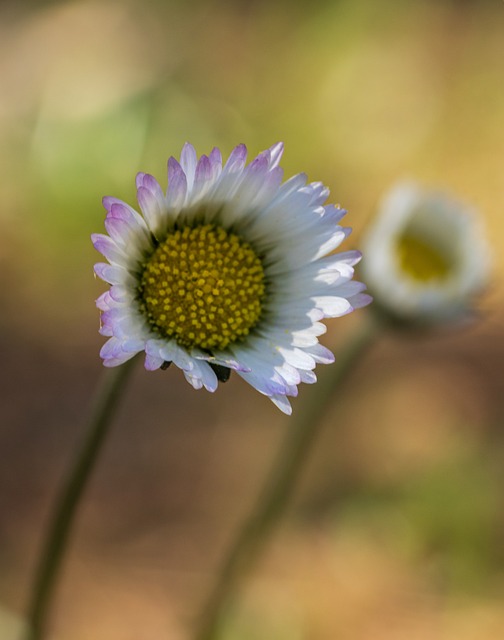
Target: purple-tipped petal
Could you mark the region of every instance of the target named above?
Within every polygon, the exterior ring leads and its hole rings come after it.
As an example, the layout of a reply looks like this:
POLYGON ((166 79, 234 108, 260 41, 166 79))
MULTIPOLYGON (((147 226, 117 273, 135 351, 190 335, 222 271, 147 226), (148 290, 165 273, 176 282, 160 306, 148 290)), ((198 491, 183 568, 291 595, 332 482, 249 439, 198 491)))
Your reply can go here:
POLYGON ((110 295, 110 293, 108 290, 102 294, 96 299, 95 304, 99 310, 106 311, 113 307, 115 302, 113 300, 110 295))
POLYGON ((120 203, 114 203, 110 208, 106 218, 106 220, 118 220, 126 223, 130 225, 134 225, 138 220, 139 217, 143 224, 145 224, 140 216, 134 216, 132 210, 120 203))
POLYGON ((158 182, 152 175, 148 174, 143 174, 141 186, 149 190, 156 199, 161 203, 163 202, 164 198, 164 194, 162 189, 158 182))
POLYGON ((317 363, 328 364, 333 363, 335 359, 333 353, 328 349, 321 344, 317 344, 307 349, 308 353, 312 356, 317 363))
POLYGON ((107 337, 111 337, 114 335, 113 330, 113 328, 109 325, 103 324, 100 320, 99 334, 107 337))
POLYGON ((108 236, 101 234, 92 234, 91 238, 94 248, 113 264, 124 266, 129 261, 125 255, 119 248, 115 242, 108 236))
POLYGON ((209 160, 207 156, 204 155, 200 157, 197 165, 195 174, 193 192, 194 190, 194 197, 199 196, 203 191, 205 187, 210 180, 212 176, 212 168, 209 160))
POLYGON ((166 198, 168 207, 174 209, 182 207, 186 199, 187 191, 187 178, 181 166, 175 158, 171 157, 168 162, 168 189, 166 198))
POLYGON ((107 211, 107 217, 117 217, 137 223, 141 227, 145 227, 145 222, 140 214, 133 208, 126 203, 116 198, 107 196, 103 198, 103 204, 107 211))
POLYGON ((164 359, 159 356, 155 355, 146 354, 145 361, 144 365, 146 370, 150 371, 154 371, 160 368, 164 364, 164 359))
POLYGON ((104 281, 110 284, 120 284, 124 282, 124 277, 126 273, 123 268, 118 267, 105 263, 98 263, 94 265, 94 271, 97 276, 104 281))
POLYGON ((234 148, 229 157, 223 169, 223 173, 226 174, 232 173, 241 172, 245 166, 247 157, 247 148, 243 143, 234 148))
POLYGON ((155 178, 149 174, 138 174, 137 179, 137 199, 145 219, 150 229, 154 233, 162 226, 164 216, 166 215, 167 205, 164 194, 159 184, 155 178))
POLYGON ((106 196, 102 198, 102 203, 107 212, 110 212, 113 206, 116 205, 123 207, 130 211, 133 215, 138 214, 132 207, 123 201, 117 198, 110 196, 106 196))
POLYGON ((123 353, 121 346, 121 341, 115 337, 111 337, 102 347, 100 351, 100 358, 106 359, 112 357, 120 357, 123 353))
POLYGON ((245 170, 245 174, 247 178, 264 177, 269 167, 269 158, 265 155, 261 155, 256 158, 249 164, 245 170))
POLYGON ((360 293, 351 297, 349 301, 351 302, 352 309, 356 309, 364 307, 368 305, 373 302, 373 298, 370 294, 360 293))
POLYGON ((117 245, 122 246, 127 245, 129 240, 131 229, 130 225, 123 220, 117 218, 107 217, 105 221, 105 226, 107 231, 109 235, 114 241, 117 245))
POLYGON ((220 151, 217 147, 214 147, 209 155, 209 159, 214 175, 220 173, 222 166, 222 155, 220 151))
POLYGON ((123 318, 129 315, 128 309, 122 306, 116 306, 104 311, 101 315, 101 319, 103 323, 111 326, 114 325, 123 318))
POLYGON ((123 364, 134 357, 136 354, 128 354, 123 352, 119 357, 113 358, 104 359, 103 366, 110 368, 122 365, 123 364))
POLYGON ((316 374, 312 371, 300 370, 300 376, 301 382, 305 383, 306 384, 313 384, 317 382, 317 378, 316 374))

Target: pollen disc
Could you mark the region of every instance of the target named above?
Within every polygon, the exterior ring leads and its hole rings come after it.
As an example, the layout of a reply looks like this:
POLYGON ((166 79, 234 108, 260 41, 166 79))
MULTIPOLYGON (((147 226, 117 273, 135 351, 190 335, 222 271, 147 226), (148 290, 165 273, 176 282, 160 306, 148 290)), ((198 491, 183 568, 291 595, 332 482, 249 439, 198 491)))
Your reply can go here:
POLYGON ((174 230, 156 248, 146 262, 140 277, 139 294, 140 307, 153 329, 163 337, 173 339, 180 345, 187 348, 196 347, 209 351, 225 349, 228 345, 244 338, 261 318, 266 290, 264 269, 260 258, 249 243, 245 242, 237 235, 213 224, 207 224, 174 230))

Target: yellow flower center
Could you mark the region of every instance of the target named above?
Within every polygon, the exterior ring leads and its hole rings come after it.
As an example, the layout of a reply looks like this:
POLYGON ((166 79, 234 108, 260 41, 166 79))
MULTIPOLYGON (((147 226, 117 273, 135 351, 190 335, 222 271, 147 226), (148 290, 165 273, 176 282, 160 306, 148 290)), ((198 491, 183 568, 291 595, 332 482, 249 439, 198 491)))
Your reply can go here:
POLYGON ((154 330, 164 337, 174 339, 178 344, 187 348, 196 347, 210 351, 223 349, 231 343, 243 339, 258 322, 261 316, 265 292, 265 276, 261 260, 250 245, 233 233, 211 224, 174 230, 155 250, 146 263, 140 279, 139 293, 140 305, 154 330))
POLYGON ((414 280, 421 283, 428 283, 437 280, 441 280, 447 277, 451 270, 452 265, 450 261, 450 257, 443 253, 439 248, 419 237, 407 232, 400 237, 397 247, 399 261, 401 269, 409 275, 414 280))

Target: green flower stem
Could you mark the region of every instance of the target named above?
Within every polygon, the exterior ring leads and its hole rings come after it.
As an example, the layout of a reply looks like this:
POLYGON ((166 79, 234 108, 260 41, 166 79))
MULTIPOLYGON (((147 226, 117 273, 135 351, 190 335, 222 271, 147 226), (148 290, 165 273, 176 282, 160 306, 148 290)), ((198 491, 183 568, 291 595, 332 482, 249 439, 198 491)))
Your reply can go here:
POLYGON ((316 385, 311 389, 305 391, 307 397, 299 405, 292 423, 287 426, 287 433, 255 507, 234 541, 222 567, 215 587, 202 611, 194 640, 218 640, 227 612, 231 607, 238 586, 263 549, 275 525, 280 518, 292 494, 305 462, 320 430, 326 410, 337 397, 340 386, 374 340, 379 326, 368 317, 361 329, 337 356, 336 362, 323 370, 316 385))
POLYGON ((133 358, 121 366, 108 370, 104 374, 103 382, 97 393, 85 435, 68 475, 63 484, 50 521, 34 581, 27 617, 28 628, 24 640, 42 640, 45 636, 47 620, 59 573, 67 546, 72 525, 83 493, 110 425, 122 391, 137 358, 133 358))

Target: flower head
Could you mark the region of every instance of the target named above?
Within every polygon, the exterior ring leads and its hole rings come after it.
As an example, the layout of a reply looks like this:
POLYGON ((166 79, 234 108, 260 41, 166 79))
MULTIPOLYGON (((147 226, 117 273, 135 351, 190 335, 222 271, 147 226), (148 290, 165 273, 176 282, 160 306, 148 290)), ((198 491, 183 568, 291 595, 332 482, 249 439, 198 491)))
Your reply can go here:
POLYGON ((364 240, 365 262, 362 269, 378 308, 395 318, 409 323, 422 324, 440 323, 461 320, 469 315, 473 296, 482 289, 487 279, 489 267, 489 249, 484 237, 476 214, 472 209, 442 193, 426 191, 411 183, 401 183, 391 190, 382 201, 375 221, 364 240))
POLYGON ((140 172, 135 180, 141 214, 120 200, 108 196, 102 200, 107 211, 105 223, 108 235, 93 234, 94 246, 109 262, 95 265, 95 273, 112 286, 96 300, 101 313, 101 333, 109 338, 100 352, 106 366, 117 366, 144 350, 147 370, 163 369, 173 362, 195 388, 204 387, 213 392, 232 369, 286 413, 292 412, 287 396, 296 396, 299 382, 315 383, 314 369, 317 363, 331 363, 334 356, 317 341, 326 330, 322 318, 341 316, 370 302, 361 283, 352 281, 354 265, 361 259, 358 251, 330 254, 351 231, 338 224, 346 212, 335 205, 324 205, 329 192, 321 183, 309 183, 302 173, 282 183, 283 171, 278 165, 284 148, 278 143, 246 165, 246 147, 239 144, 224 165, 218 148, 198 159, 193 146, 185 144, 179 162, 172 156, 168 162, 168 187, 165 193, 154 177, 140 172))

